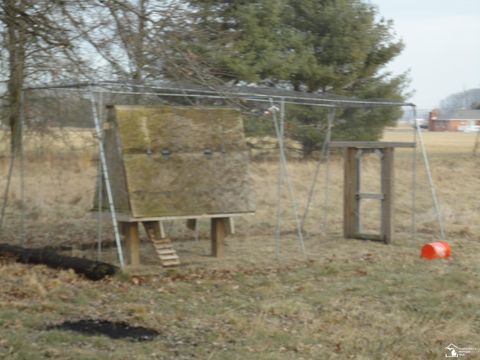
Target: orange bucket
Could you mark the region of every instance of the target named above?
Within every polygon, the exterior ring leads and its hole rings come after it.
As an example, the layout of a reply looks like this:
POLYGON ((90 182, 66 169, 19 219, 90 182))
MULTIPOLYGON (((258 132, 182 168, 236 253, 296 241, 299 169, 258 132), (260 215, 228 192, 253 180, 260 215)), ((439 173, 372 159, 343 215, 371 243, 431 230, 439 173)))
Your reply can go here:
POLYGON ((431 259, 442 258, 447 258, 449 257, 451 253, 451 249, 448 243, 444 241, 438 241, 436 242, 428 243, 424 245, 421 249, 421 257, 431 260, 431 259))

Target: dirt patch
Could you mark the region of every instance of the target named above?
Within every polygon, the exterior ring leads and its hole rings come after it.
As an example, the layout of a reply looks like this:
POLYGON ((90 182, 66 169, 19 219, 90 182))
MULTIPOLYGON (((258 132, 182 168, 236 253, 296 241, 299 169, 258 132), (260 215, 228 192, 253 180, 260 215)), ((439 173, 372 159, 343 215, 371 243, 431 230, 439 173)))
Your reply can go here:
POLYGON ((139 327, 131 326, 124 322, 113 322, 106 320, 101 320, 83 319, 85 320, 71 321, 66 321, 61 324, 49 326, 47 330, 68 330, 90 335, 104 335, 114 339, 129 339, 135 341, 148 341, 152 340, 160 334, 156 330, 143 327, 139 327))

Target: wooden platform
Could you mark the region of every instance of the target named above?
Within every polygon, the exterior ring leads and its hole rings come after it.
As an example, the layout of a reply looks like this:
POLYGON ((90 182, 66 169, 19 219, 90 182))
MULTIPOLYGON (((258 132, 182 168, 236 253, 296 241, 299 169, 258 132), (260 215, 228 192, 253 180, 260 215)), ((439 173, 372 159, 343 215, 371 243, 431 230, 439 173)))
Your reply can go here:
POLYGON ((344 234, 345 238, 353 238, 357 239, 382 241, 386 243, 392 243, 394 235, 394 173, 394 151, 396 147, 411 148, 416 147, 415 143, 405 142, 367 142, 345 141, 343 142, 334 142, 330 143, 330 147, 344 148, 345 153, 344 158, 344 234), (361 167, 362 155, 373 151, 379 154, 381 169, 379 174, 380 178, 381 189, 379 193, 363 192, 361 188, 361 167), (380 201, 381 211, 380 220, 381 226, 379 234, 366 234, 362 233, 361 220, 361 202, 367 199, 371 199, 380 201))
MULTIPOLYGON (((135 266, 141 264, 140 252, 139 223, 144 225, 148 238, 151 242, 158 257, 162 265, 166 267, 180 265, 180 260, 176 252, 170 239, 167 238, 160 221, 133 221, 127 222, 119 221, 119 227, 125 242, 124 246, 126 259, 127 264, 135 266)), ((211 256, 220 258, 223 254, 225 237, 233 232, 233 223, 229 217, 211 217, 211 256)), ((195 229, 197 219, 188 218, 186 223, 188 228, 195 229)))
MULTIPOLYGON (((206 214, 183 216, 172 216, 150 217, 132 217, 128 214, 116 212, 115 214, 118 222, 138 222, 161 221, 183 220, 196 219, 202 219, 225 218, 232 218, 242 216, 251 215, 255 215, 255 212, 237 213, 215 214, 206 214)), ((99 213, 98 211, 92 211, 91 213, 93 217, 97 217, 99 214, 103 218, 111 219, 111 215, 109 211, 106 210, 99 213)))
POLYGON ((393 148, 416 148, 416 142, 388 142, 366 141, 334 141, 329 143, 329 146, 335 148, 347 148, 368 149, 372 149, 393 148))

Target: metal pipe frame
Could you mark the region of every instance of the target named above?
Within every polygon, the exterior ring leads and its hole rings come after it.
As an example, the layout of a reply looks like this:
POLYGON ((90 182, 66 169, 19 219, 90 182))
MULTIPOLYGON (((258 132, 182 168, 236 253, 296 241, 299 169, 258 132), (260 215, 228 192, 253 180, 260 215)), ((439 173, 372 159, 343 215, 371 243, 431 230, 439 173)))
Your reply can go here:
MULTIPOLYGON (((408 103, 382 100, 335 99, 316 94, 303 94, 298 92, 290 91, 291 95, 283 93, 278 95, 258 92, 246 92, 234 88, 224 89, 203 89, 188 87, 138 85, 126 83, 102 81, 103 82, 87 82, 55 84, 25 87, 22 92, 41 90, 56 90, 71 91, 90 95, 94 120, 99 140, 100 163, 102 180, 107 183, 107 193, 111 207, 111 212, 119 260, 122 268, 124 268, 124 260, 119 231, 115 213, 106 164, 105 155, 101 141, 101 131, 95 101, 95 94, 114 94, 137 95, 161 97, 172 97, 218 99, 230 100, 235 99, 250 102, 265 102, 273 105, 275 101, 280 103, 280 123, 276 117, 275 111, 271 112, 279 144, 279 162, 277 212, 276 239, 275 253, 278 257, 280 249, 281 189, 286 181, 296 220, 298 235, 303 255, 306 255, 302 232, 302 228, 308 212, 308 205, 301 222, 298 215, 296 200, 286 167, 286 157, 283 139, 284 131, 285 104, 294 104, 332 108, 331 115, 338 108, 404 107, 411 107, 416 118, 416 106, 412 103, 408 103)), ((440 231, 443 239, 445 235, 427 156, 419 128, 415 120, 414 142, 420 141, 425 167, 427 173, 435 210, 440 227, 440 231)), ((412 196, 412 233, 415 237, 416 223, 415 219, 416 207, 415 203, 416 193, 416 147, 414 147, 412 178, 413 187, 412 196)), ((331 130, 333 123, 329 113, 329 126, 322 150, 326 157, 327 163, 325 193, 328 192, 329 171, 328 166, 329 156, 325 154, 324 149, 329 153, 328 144, 331 140, 331 130)), ((7 201, 11 176, 16 155, 14 151, 10 164, 8 180, 4 195, 0 220, 0 230, 2 225, 7 201)), ((101 229, 98 230, 99 251, 101 251, 101 229)), ((324 208, 324 227, 326 226, 327 208, 324 208)), ((22 189, 24 188, 24 174, 23 169, 21 175, 22 189)), ((310 202, 313 195, 312 188, 309 196, 310 202)), ((270 89, 262 89, 257 90, 267 91, 270 89)), ((24 106, 22 97, 22 110, 24 106)), ((23 199, 24 190, 21 191, 23 199)))
POLYGON ((329 171, 329 158, 331 137, 331 133, 333 126, 335 115, 335 109, 332 109, 328 115, 328 120, 327 130, 322 146, 321 154, 316 167, 309 191, 307 202, 302 218, 301 223, 301 228, 304 229, 305 222, 309 212, 312 201, 314 196, 316 184, 319 174, 322 160, 326 160, 325 185, 325 203, 324 212, 323 227, 325 227, 327 219, 327 213, 328 193, 329 171))
POLYGON ((442 218, 435 187, 433 181, 432 175, 426 150, 421 129, 418 123, 415 118, 415 127, 418 139, 420 144, 425 170, 427 175, 428 183, 430 189, 432 200, 433 205, 437 220, 439 226, 441 239, 445 239, 445 232, 443 220, 442 218))
POLYGON ((118 225, 113 197, 105 153, 103 143, 103 134, 102 130, 100 126, 100 121, 97 110, 96 106, 95 95, 93 91, 91 91, 90 96, 91 105, 92 109, 92 113, 96 131, 96 135, 98 140, 99 152, 99 157, 102 167, 103 179, 104 179, 111 217, 113 226, 118 256, 120 264, 122 271, 125 267, 125 264, 121 240, 118 225))
MULTIPOLYGON (((73 89, 77 89, 104 88, 110 93, 147 94, 147 91, 118 91, 113 89, 118 88, 123 88, 166 91, 175 92, 170 95, 188 97, 222 98, 227 99, 236 98, 248 100, 263 100, 268 102, 270 98, 275 101, 289 103, 317 106, 322 105, 340 107, 382 107, 415 106, 411 103, 391 101, 382 99, 362 100, 354 98, 334 98, 320 94, 304 93, 296 91, 267 88, 229 87, 223 86, 216 88, 211 88, 189 85, 184 87, 180 86, 164 85, 140 85, 123 82, 101 81, 99 82, 85 82, 43 85, 26 87, 25 90, 73 89)), ((151 95, 167 96, 171 93, 161 93, 157 91, 152 91, 151 95)))
MULTIPOLYGON (((288 172, 287 163, 284 144, 283 137, 281 132, 282 128, 279 124, 277 119, 276 112, 280 110, 276 108, 272 98, 271 103, 272 107, 271 108, 272 118, 279 145, 279 149, 280 167, 279 171, 283 171, 283 176, 284 176, 293 210, 296 226, 297 231, 297 235, 300 245, 302 253, 305 259, 307 258, 301 226, 300 219, 298 213, 298 207, 294 190, 293 185, 289 176, 288 172)), ((277 214, 281 213, 279 207, 277 214)), ((279 237, 277 242, 279 245, 279 237)), ((279 224, 278 220, 276 224, 279 224)), ((280 235, 278 231, 278 236, 280 235)))

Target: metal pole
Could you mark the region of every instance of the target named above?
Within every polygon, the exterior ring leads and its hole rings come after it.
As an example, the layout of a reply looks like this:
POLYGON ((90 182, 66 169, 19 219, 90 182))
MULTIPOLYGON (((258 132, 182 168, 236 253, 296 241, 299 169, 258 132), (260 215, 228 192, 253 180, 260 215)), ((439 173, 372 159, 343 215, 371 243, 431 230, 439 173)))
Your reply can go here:
POLYGON ((277 109, 274 105, 271 99, 272 108, 271 106, 272 117, 277 137, 279 144, 279 150, 281 162, 289 195, 291 201, 295 219, 297 231, 298 238, 302 252, 304 258, 306 258, 306 254, 302 231, 300 224, 300 220, 298 214, 298 209, 295 196, 293 187, 290 179, 288 173, 287 162, 286 158, 283 138, 281 135, 281 130, 277 120, 276 113, 277 109))
POLYGON ((329 114, 328 123, 327 140, 326 144, 325 157, 326 165, 324 195, 324 207, 323 226, 323 230, 326 235, 328 214, 329 206, 329 193, 330 171, 330 150, 331 134, 336 111, 336 109, 332 109, 329 114))
POLYGON ((95 124, 96 134, 98 140, 100 156, 100 159, 108 200, 114 231, 115 239, 117 247, 118 256, 121 268, 123 270, 125 266, 123 253, 119 230, 115 210, 111 185, 109 177, 104 148, 102 140, 102 130, 101 130, 99 117, 97 111, 95 100, 95 96, 93 90, 90 90, 90 97, 92 108, 92 112, 95 124))
POLYGON ((97 260, 101 260, 102 246, 102 219, 103 197, 103 181, 102 166, 100 160, 100 155, 99 157, 97 169, 97 192, 98 196, 97 203, 97 260))
POLYGON ((425 147, 421 130, 415 118, 415 126, 418 137, 420 143, 425 169, 427 176, 431 193, 432 199, 433 204, 437 219, 440 229, 440 233, 441 239, 445 239, 444 225, 441 217, 440 210, 432 177, 429 163, 425 147))
MULTIPOLYGON (((280 237, 281 215, 281 200, 283 185, 284 177, 281 157, 279 156, 277 187, 276 225, 275 230, 275 252, 277 259, 280 254, 280 237)), ((285 109, 284 107, 284 103, 282 100, 281 106, 280 129, 280 136, 283 142, 284 132, 284 113, 285 109)))
POLYGON ((412 217, 411 221, 412 231, 411 229, 412 235, 412 240, 416 240, 416 198, 417 176, 417 132, 416 130, 417 126, 416 122, 417 114, 416 107, 412 108, 414 126, 413 131, 413 141, 415 145, 412 151, 412 217))
POLYGON ((322 160, 324 160, 324 154, 326 150, 328 134, 328 129, 327 129, 322 146, 320 157, 318 160, 315 170, 314 174, 309 191, 308 197, 303 216, 302 215, 301 226, 302 230, 304 229, 304 225, 309 212, 310 207, 311 203, 313 200, 316 184, 320 170, 320 165, 321 167, 322 160))
POLYGON ((282 137, 282 141, 284 139, 284 135, 285 117, 285 102, 284 98, 282 98, 280 104, 280 129, 282 137))
POLYGON ((473 150, 473 155, 476 156, 478 151, 478 149, 480 145, 480 129, 478 132, 477 130, 476 138, 473 150))
MULTIPOLYGON (((322 160, 326 160, 326 166, 327 164, 326 173, 326 182, 329 178, 329 144, 331 140, 331 130, 333 125, 333 121, 335 114, 335 109, 332 109, 328 115, 327 122, 328 120, 327 130, 322 147, 321 153, 315 171, 310 188, 308 197, 307 202, 304 213, 302 217, 301 226, 303 230, 304 224, 308 215, 315 191, 316 183, 318 178, 320 167, 322 160)), ((325 192, 328 190, 326 188, 325 192)), ((325 220, 325 213, 324 218, 325 220)))
MULTIPOLYGON (((98 202, 97 209, 98 213, 97 214, 97 260, 100 261, 102 256, 102 233, 103 231, 102 227, 103 218, 102 220, 103 200, 103 178, 102 165, 100 159, 100 154, 98 154, 98 167, 97 172, 98 176, 97 180, 98 202)), ((98 110, 101 115, 99 120, 101 129, 103 124, 103 93, 99 93, 99 103, 98 110)), ((100 141, 103 143, 103 131, 102 129, 100 141)))

